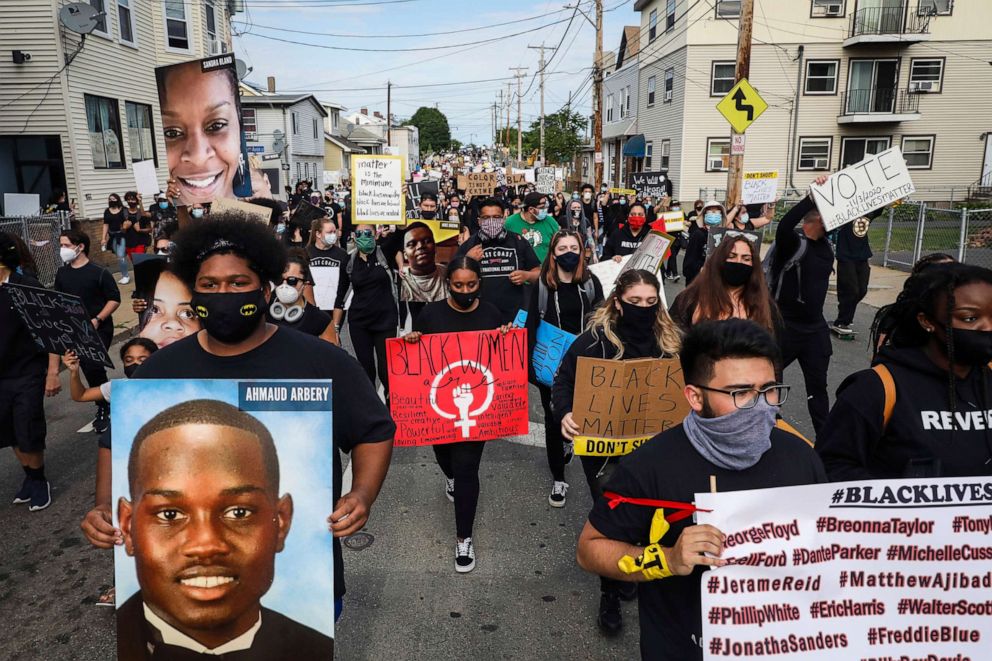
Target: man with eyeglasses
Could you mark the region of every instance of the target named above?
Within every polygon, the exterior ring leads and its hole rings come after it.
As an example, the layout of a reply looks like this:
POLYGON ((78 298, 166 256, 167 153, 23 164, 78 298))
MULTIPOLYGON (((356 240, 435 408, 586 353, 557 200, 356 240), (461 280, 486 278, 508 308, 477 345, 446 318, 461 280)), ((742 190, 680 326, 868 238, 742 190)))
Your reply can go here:
POLYGON ((767 331, 747 320, 731 319, 698 324, 686 335, 680 355, 690 413, 681 424, 658 435, 621 461, 604 489, 606 496, 595 503, 578 543, 577 560, 583 569, 601 576, 638 583, 642 658, 669 661, 702 660, 700 580, 707 566, 723 566, 724 533, 710 525, 692 525, 690 518, 670 520, 676 511, 662 503, 644 505, 645 500, 692 503, 695 493, 711 491, 711 483, 721 492, 827 482, 823 466, 808 440, 776 426, 777 414, 790 389, 776 380, 780 359, 777 343, 767 331))
POLYGON ((542 193, 527 193, 524 199, 522 210, 506 218, 505 226, 508 231, 523 236, 533 248, 538 258, 542 262, 546 259, 551 240, 554 235, 560 228, 558 223, 548 210, 549 206, 547 196, 542 193))

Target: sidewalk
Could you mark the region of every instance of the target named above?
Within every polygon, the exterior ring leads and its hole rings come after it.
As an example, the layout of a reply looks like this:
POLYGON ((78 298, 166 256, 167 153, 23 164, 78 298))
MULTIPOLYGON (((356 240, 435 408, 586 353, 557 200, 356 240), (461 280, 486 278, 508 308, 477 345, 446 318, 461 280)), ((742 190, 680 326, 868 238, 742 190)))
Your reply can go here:
MULTIPOLYGON (((869 282, 868 293, 860 303, 879 308, 894 303, 898 295, 902 291, 903 285, 909 274, 905 272, 880 266, 872 265, 869 282)), ((836 294, 836 273, 830 279, 828 288, 829 292, 836 294)))
MULTIPOLYGON (((125 338, 130 336, 138 324, 138 315, 133 311, 132 302, 132 296, 135 286, 133 274, 130 282, 126 285, 118 283, 118 287, 121 295, 121 304, 113 314, 114 328, 114 337, 112 343, 113 345, 125 338)), ((114 274, 116 282, 119 274, 111 270, 114 274)))

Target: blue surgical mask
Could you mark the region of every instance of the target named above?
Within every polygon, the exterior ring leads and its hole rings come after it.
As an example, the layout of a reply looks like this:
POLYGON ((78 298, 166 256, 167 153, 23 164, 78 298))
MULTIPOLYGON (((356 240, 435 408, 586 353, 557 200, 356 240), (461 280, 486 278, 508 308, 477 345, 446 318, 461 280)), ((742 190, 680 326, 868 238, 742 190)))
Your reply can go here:
POLYGON ((536 215, 537 219, 539 220, 543 220, 547 218, 548 214, 548 210, 546 209, 539 209, 536 215))
POLYGON ((740 214, 738 218, 738 222, 742 224, 745 224, 749 222, 749 215, 746 213, 742 213, 744 214, 740 214))
POLYGON ((704 223, 709 226, 719 226, 722 222, 722 214, 717 211, 713 212, 706 212, 704 216, 704 223))
POLYGON ((580 199, 580 195, 577 193, 573 193, 571 197, 572 200, 578 200, 580 199))
POLYGON ((193 218, 200 219, 204 216, 204 210, 201 208, 195 208, 197 209, 192 209, 190 213, 193 218))
POLYGON ((160 201, 157 206, 162 210, 166 210, 168 207, 168 202, 164 201, 160 201))
POLYGON ((625 206, 627 204, 627 200, 625 198, 621 198, 619 201, 620 204, 625 206))

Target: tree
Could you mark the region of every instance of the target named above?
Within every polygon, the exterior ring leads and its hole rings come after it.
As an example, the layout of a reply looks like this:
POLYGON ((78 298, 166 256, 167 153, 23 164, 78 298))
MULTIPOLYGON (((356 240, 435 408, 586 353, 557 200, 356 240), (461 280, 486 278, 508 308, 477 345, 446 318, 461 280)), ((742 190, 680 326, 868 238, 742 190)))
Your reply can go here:
POLYGON ((451 139, 449 149, 452 151, 459 151, 463 146, 461 142, 456 139, 451 139))
MULTIPOLYGON (((580 113, 572 112, 566 107, 555 113, 545 116, 545 156, 548 163, 553 164, 562 164, 572 161, 576 152, 582 147, 583 140, 581 136, 586 124, 585 118, 580 113)), ((523 145, 525 154, 540 147, 540 120, 535 120, 523 135, 523 145)), ((517 133, 513 130, 514 146, 517 133)))
POLYGON ((409 120, 402 124, 418 127, 420 148, 423 153, 431 153, 449 148, 451 143, 451 134, 447 118, 439 109, 428 107, 420 107, 409 120))

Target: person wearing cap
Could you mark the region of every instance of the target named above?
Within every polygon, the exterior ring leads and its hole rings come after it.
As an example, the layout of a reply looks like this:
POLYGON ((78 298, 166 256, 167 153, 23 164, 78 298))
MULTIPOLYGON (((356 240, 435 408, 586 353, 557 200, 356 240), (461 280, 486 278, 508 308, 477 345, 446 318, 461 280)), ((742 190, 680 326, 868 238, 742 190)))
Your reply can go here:
POLYGON ((692 282, 701 270, 706 258, 706 247, 710 228, 723 226, 727 224, 727 214, 724 205, 713 199, 704 204, 702 211, 696 217, 696 222, 689 226, 689 236, 683 261, 683 274, 686 279, 686 287, 692 282))
POLYGON ((151 215, 154 231, 165 226, 170 226, 177 222, 177 213, 175 207, 169 202, 168 198, 164 192, 160 191, 154 196, 154 202, 148 210, 151 215))
POLYGON ((560 228, 554 217, 549 212, 547 195, 535 192, 527 194, 524 198, 522 210, 506 218, 505 227, 507 231, 518 234, 524 237, 532 247, 539 260, 543 262, 547 256, 551 240, 560 228))

